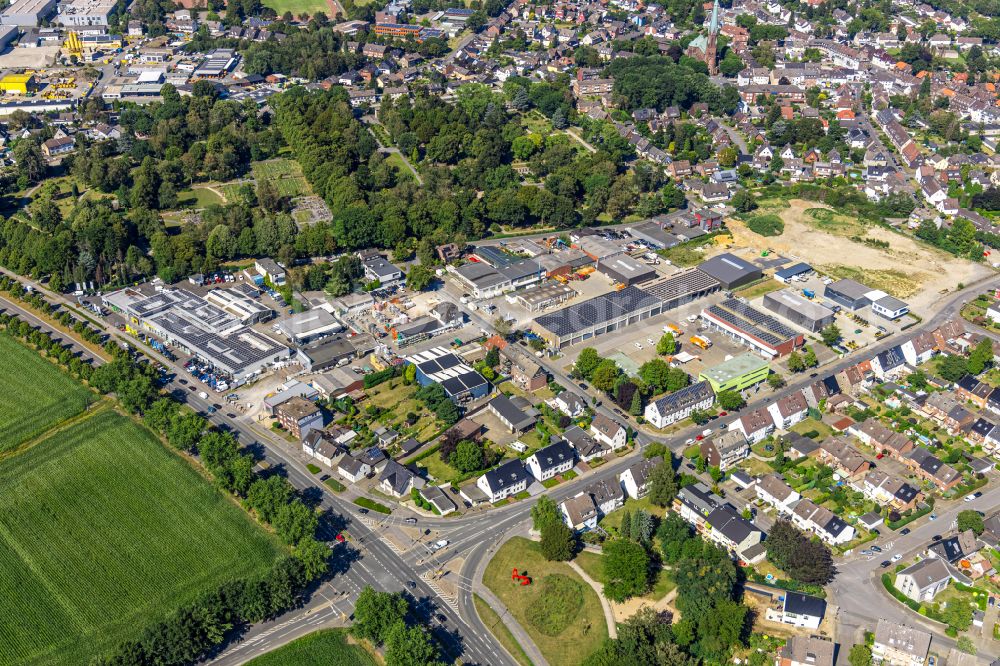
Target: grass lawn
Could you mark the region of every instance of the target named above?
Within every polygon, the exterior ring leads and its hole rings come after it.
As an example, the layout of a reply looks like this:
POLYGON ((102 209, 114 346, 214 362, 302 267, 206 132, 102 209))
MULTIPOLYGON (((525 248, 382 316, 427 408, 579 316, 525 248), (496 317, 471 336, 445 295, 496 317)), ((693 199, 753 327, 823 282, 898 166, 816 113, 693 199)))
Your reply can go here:
POLYGON ((10 451, 44 432, 54 425, 83 411, 89 402, 94 402, 97 398, 91 391, 64 373, 49 361, 5 333, 0 333, 0 356, 4 359, 0 366, 0 385, 8 388, 4 409, 0 411, 0 455, 10 451))
POLYGON ((533 666, 524 650, 507 627, 502 621, 501 617, 478 595, 474 595, 474 605, 481 620, 501 644, 515 659, 522 666, 533 666))
POLYGON ((708 248, 714 243, 714 235, 708 235, 680 244, 676 246, 658 251, 660 255, 668 260, 673 264, 682 267, 692 266, 705 260, 708 248))
POLYGON ((204 208, 213 205, 223 205, 223 199, 213 191, 204 187, 197 187, 184 190, 178 193, 178 208, 204 208))
POLYGON ((782 289, 786 286, 777 281, 778 280, 767 280, 762 282, 734 292, 734 295, 750 300, 766 295, 768 293, 782 289))
POLYGON ((908 298, 921 289, 921 283, 905 272, 894 269, 861 269, 853 266, 833 265, 819 267, 822 272, 826 273, 832 277, 840 279, 844 278, 858 280, 865 280, 864 284, 874 289, 885 291, 898 298, 908 298))
POLYGON ((414 178, 413 173, 408 166, 406 162, 399 153, 387 153, 385 156, 385 161, 396 168, 398 172, 398 177, 402 180, 411 180, 414 178))
POLYGON ((331 665, 374 666, 378 663, 369 653, 359 646, 347 643, 348 634, 346 629, 330 629, 315 632, 293 641, 272 652, 262 655, 247 663, 253 666, 327 666, 331 665))
POLYGON ((333 17, 330 9, 324 0, 264 0, 263 5, 274 9, 279 17, 283 15, 286 11, 290 11, 296 19, 303 12, 313 15, 318 12, 324 12, 331 20, 333 17))
POLYGON ((459 472, 442 460, 439 454, 436 452, 426 457, 421 459, 417 464, 427 469, 427 473, 435 479, 441 482, 447 482, 461 475, 459 472))
POLYGON ((815 438, 815 441, 820 441, 832 435, 834 430, 825 423, 816 419, 810 417, 794 425, 789 430, 804 435, 809 432, 814 431, 818 432, 819 436, 815 438))
POLYGON ((580 663, 581 657, 593 653, 607 636, 607 627, 597 594, 565 563, 547 561, 542 557, 538 543, 516 536, 504 544, 489 563, 484 574, 484 582, 504 603, 521 625, 530 635, 548 662, 554 666, 575 666, 580 663), (513 567, 532 578, 531 586, 521 586, 510 579, 513 567), (540 614, 539 609, 548 611, 540 614))
POLYGON ((650 514, 655 516, 662 517, 666 512, 666 508, 652 505, 649 495, 646 496, 637 500, 631 498, 627 498, 623 507, 605 516, 599 523, 602 528, 606 530, 614 529, 616 531, 620 526, 625 510, 627 510, 631 513, 639 509, 644 510, 650 514))
POLYGON ((380 503, 366 497, 360 497, 353 500, 355 504, 364 508, 384 514, 391 514, 391 509, 380 503))
POLYGON ((0 579, 0 664, 82 664, 125 639, 136 639, 146 626, 227 580, 264 575, 280 552, 280 545, 184 460, 167 450, 148 430, 116 412, 104 410, 0 464, 0 567, 5 573, 0 579))

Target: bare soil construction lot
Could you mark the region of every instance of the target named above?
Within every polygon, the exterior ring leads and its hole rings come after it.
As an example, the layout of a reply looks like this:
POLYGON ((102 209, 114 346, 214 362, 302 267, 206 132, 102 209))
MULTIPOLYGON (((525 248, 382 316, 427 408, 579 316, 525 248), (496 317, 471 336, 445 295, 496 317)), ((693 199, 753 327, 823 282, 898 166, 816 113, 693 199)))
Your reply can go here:
POLYGON ((761 208, 750 215, 777 214, 785 224, 781 235, 765 237, 750 230, 744 221, 734 218, 726 219, 736 246, 750 248, 759 256, 760 252, 767 249, 793 259, 807 262, 818 270, 837 278, 853 278, 875 289, 880 289, 909 302, 912 308, 918 310, 929 305, 939 298, 943 290, 954 290, 959 283, 970 284, 992 273, 989 267, 958 258, 924 244, 912 238, 879 226, 869 225, 819 203, 796 199, 785 203, 771 200, 761 202, 761 208), (888 243, 888 247, 875 247, 875 241, 888 243))

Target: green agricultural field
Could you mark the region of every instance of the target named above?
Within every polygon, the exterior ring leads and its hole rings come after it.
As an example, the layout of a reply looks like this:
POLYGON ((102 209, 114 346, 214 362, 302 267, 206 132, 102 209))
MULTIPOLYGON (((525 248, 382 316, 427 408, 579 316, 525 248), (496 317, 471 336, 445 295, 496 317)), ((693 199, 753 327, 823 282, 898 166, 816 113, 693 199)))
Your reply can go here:
POLYGON ((300 14, 305 13, 312 15, 318 12, 322 12, 326 14, 328 18, 333 18, 333 14, 329 6, 325 0, 264 0, 262 5, 273 8, 280 18, 286 11, 290 11, 296 19, 300 14))
POLYGON ((83 664, 125 639, 136 638, 144 628, 202 593, 230 579, 265 574, 281 551, 277 541, 258 528, 247 515, 178 456, 167 450, 148 430, 116 412, 107 409, 0 463, 0 599, 0 664, 83 664))
POLYGON ((347 630, 333 629, 318 631, 298 639, 274 651, 256 658, 249 662, 247 666, 376 666, 376 661, 363 648, 347 643, 347 630))
POLYGON ((0 385, 8 388, 5 409, 0 410, 0 455, 10 451, 41 434, 54 425, 84 410, 88 401, 92 401, 97 398, 82 385, 75 381, 35 351, 26 347, 5 333, 0 333, 0 385))

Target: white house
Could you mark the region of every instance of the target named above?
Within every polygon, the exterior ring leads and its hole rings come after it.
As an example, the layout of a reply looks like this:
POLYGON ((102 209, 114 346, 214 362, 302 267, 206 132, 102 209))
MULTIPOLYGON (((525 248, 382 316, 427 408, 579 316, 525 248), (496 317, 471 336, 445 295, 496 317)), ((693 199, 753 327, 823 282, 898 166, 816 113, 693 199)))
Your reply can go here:
POLYGON ((581 531, 597 528, 599 514, 592 498, 588 493, 581 493, 564 501, 559 506, 567 525, 570 529, 581 531))
POLYGON ((900 624, 884 619, 879 619, 876 628, 872 645, 872 656, 875 663, 889 664, 893 666, 921 666, 925 664, 932 636, 928 633, 910 626, 900 624))
POLYGON ((926 558, 898 572, 894 584, 897 589, 909 598, 919 602, 931 601, 948 586, 952 576, 947 563, 937 558, 926 558))
POLYGON ((613 419, 598 412, 591 423, 590 432, 594 439, 608 446, 613 450, 624 447, 627 442, 627 430, 624 426, 613 419))
POLYGON ((808 405, 804 396, 801 392, 794 392, 768 405, 768 412, 770 413, 776 427, 782 429, 787 429, 800 422, 807 417, 808 409, 808 405))
POLYGON ((693 411, 709 409, 714 401, 714 394, 708 381, 701 381, 652 401, 646 406, 644 413, 645 419, 655 427, 662 428, 684 419, 691 415, 693 411))
POLYGON ((915 336, 901 345, 902 351, 906 362, 912 366, 916 366, 929 360, 935 355, 935 343, 933 335, 930 331, 926 331, 915 336))
POLYGON ((553 399, 554 404, 557 409, 571 418, 577 418, 583 415, 586 407, 586 403, 584 399, 572 391, 564 391, 553 399))
POLYGON ((370 474, 372 470, 371 466, 349 455, 343 457, 338 465, 337 470, 340 475, 352 483, 356 483, 370 474))
POLYGON ((649 487, 649 479, 651 471, 657 466, 663 462, 663 458, 659 456, 652 458, 639 460, 631 465, 622 472, 619 477, 620 482, 628 496, 634 499, 638 499, 643 497, 648 493, 649 487))
POLYGON ((767 408, 761 407, 746 413, 734 422, 730 424, 730 429, 735 428, 741 431, 751 444, 757 443, 767 437, 775 428, 775 424, 770 412, 767 408))
POLYGON ((855 534, 855 527, 846 524, 843 520, 828 509, 817 505, 811 500, 804 498, 797 503, 791 513, 792 522, 801 529, 815 533, 825 542, 831 545, 837 545, 851 541, 855 534))
POLYGON ((540 482, 550 479, 557 475, 567 472, 573 467, 575 460, 574 449, 564 440, 560 440, 535 452, 526 461, 527 466, 534 478, 540 482))
POLYGON ((775 508, 779 514, 789 514, 796 503, 802 496, 774 474, 768 474, 758 479, 756 486, 756 493, 758 498, 775 508))
POLYGON ((787 624, 801 628, 818 629, 825 613, 825 600, 796 592, 788 591, 784 593, 785 600, 783 604, 781 622, 787 624))
POLYGON ((485 493, 491 502, 497 502, 527 489, 528 482, 531 477, 524 465, 519 459, 514 459, 503 464, 498 467, 483 474, 477 481, 477 487, 485 493))

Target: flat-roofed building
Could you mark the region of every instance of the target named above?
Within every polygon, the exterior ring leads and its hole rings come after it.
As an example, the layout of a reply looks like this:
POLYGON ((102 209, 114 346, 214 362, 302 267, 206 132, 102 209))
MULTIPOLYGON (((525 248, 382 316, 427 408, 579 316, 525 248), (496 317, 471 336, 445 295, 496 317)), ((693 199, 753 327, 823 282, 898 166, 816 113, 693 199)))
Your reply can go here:
POLYGON ((331 313, 324 309, 319 308, 291 315, 281 321, 278 328, 288 340, 296 344, 307 344, 343 330, 343 326, 331 313))
POLYGON ((804 336, 770 315, 759 310, 736 298, 729 298, 718 304, 709 306, 702 311, 701 317, 711 328, 724 334, 768 358, 772 358, 789 354, 804 343, 804 336))
POLYGON ((0 15, 0 23, 6 25, 32 27, 37 26, 40 20, 49 16, 56 7, 56 0, 19 0, 9 5, 0 15))
POLYGON ((117 0, 73 0, 70 2, 61 4, 59 14, 56 22, 62 25, 79 27, 86 26, 108 26, 110 17, 117 4, 117 0))
POLYGON ((561 284, 557 282, 549 282, 518 292, 514 297, 517 303, 532 313, 561 304, 577 295, 577 291, 568 285, 561 284))
POLYGON ((716 393, 727 390, 741 391, 766 380, 769 373, 769 361, 748 353, 737 356, 711 368, 704 369, 699 375, 699 379, 707 381, 716 393))
POLYGON ((607 276, 616 283, 630 286, 653 280, 657 275, 657 271, 651 266, 639 262, 625 254, 601 261, 598 266, 598 270, 607 276))
POLYGON ((745 260, 730 253, 723 253, 705 261, 698 265, 698 269, 713 277, 726 289, 731 290, 762 278, 762 270, 758 267, 745 260))
POLYGON ((613 332, 660 314, 663 309, 661 301, 637 287, 627 287, 622 290, 595 297, 534 319, 533 329, 553 347, 559 348, 585 341, 604 334, 613 332))
POLYGON ((221 308, 225 312, 235 317, 245 324, 252 324, 267 320, 274 316, 274 311, 270 308, 255 300, 237 289, 231 288, 217 288, 209 291, 205 297, 206 301, 221 308))
POLYGON ((833 323, 835 319, 835 314, 832 309, 808 299, 794 290, 790 289, 784 289, 779 291, 770 293, 764 296, 763 307, 775 313, 797 325, 811 332, 816 332, 833 323))

